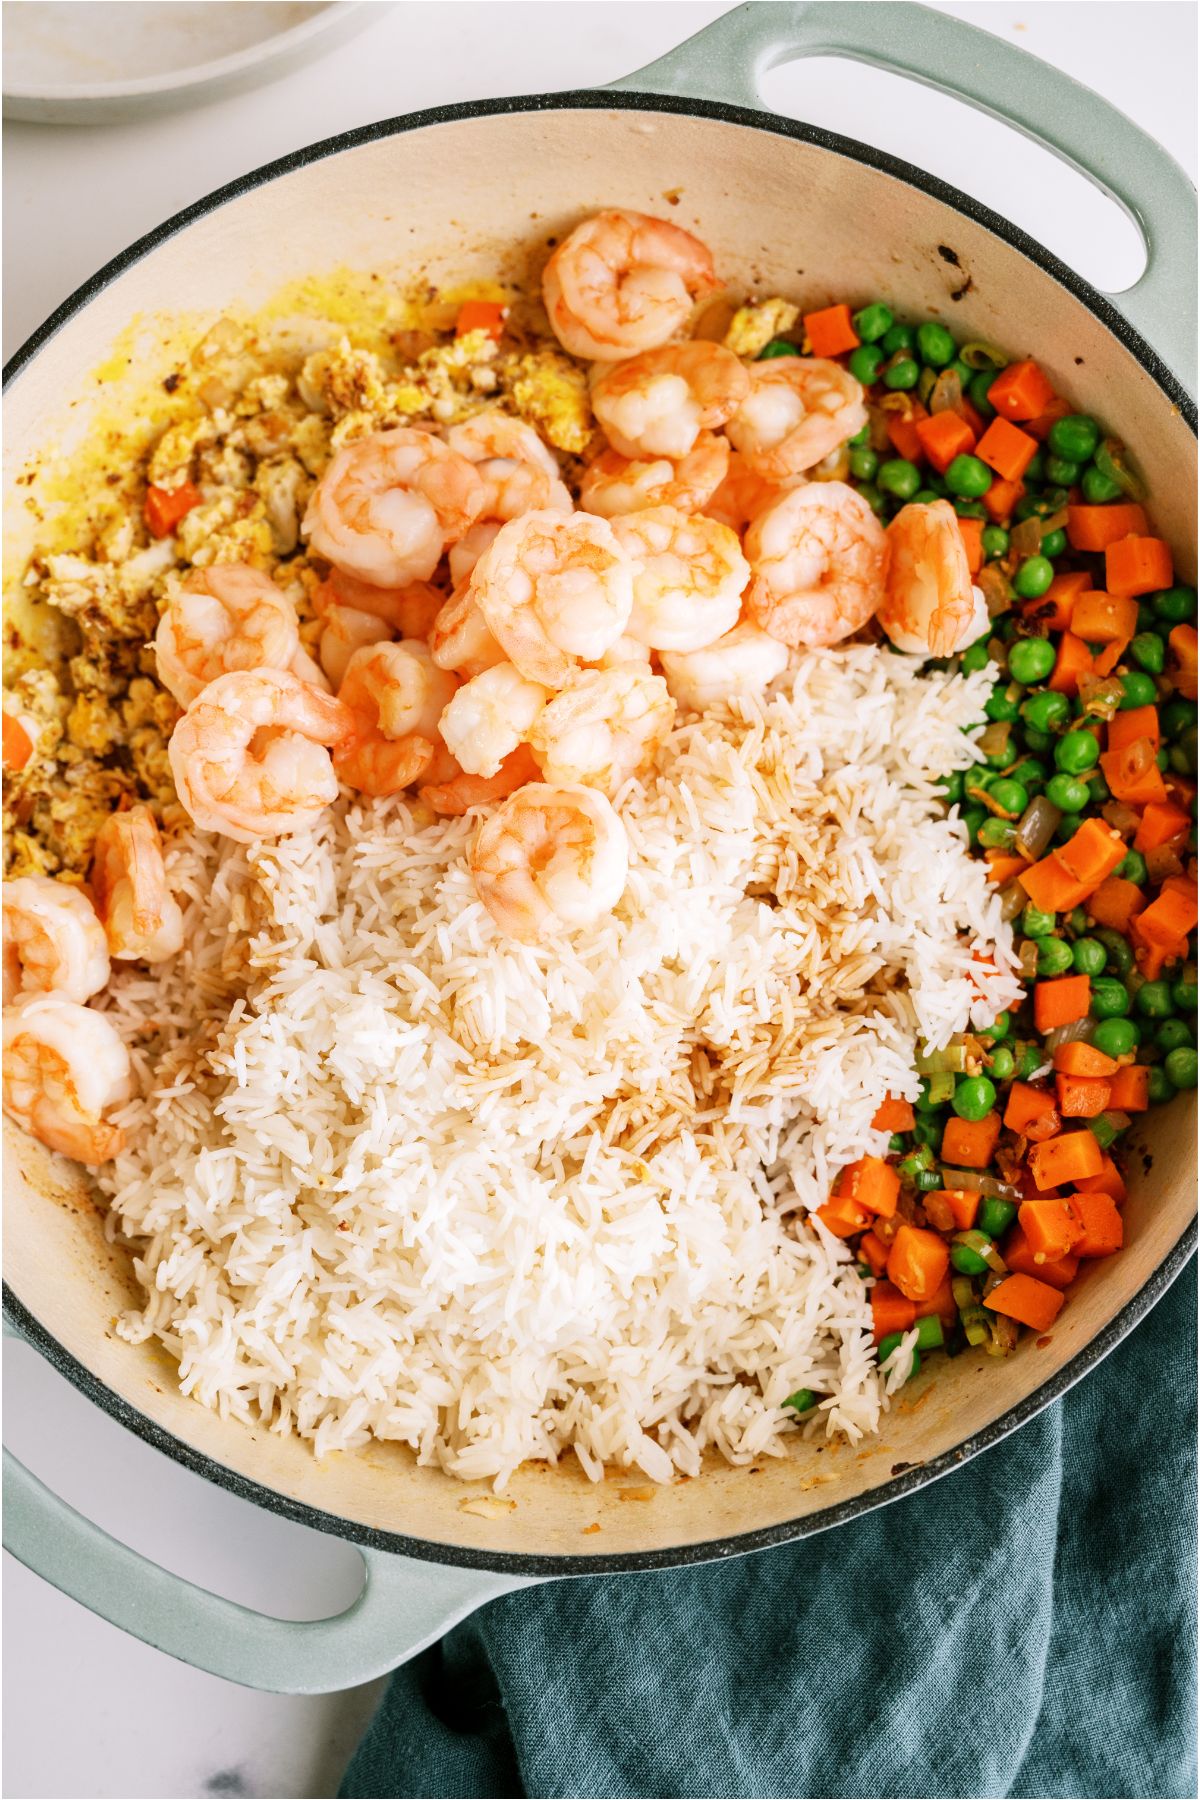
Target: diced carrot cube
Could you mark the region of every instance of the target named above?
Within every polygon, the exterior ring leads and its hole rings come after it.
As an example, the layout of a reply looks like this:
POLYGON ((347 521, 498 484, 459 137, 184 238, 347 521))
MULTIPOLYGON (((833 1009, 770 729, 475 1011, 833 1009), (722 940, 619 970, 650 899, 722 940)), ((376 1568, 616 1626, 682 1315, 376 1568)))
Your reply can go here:
POLYGON ((1077 694, 1080 676, 1093 672, 1093 660, 1091 652, 1086 643, 1072 632, 1067 630, 1060 638, 1055 665, 1047 684, 1052 690, 1072 695, 1077 694))
POLYGON ((1154 751, 1158 751, 1161 741, 1160 724, 1157 706, 1152 704, 1116 713, 1107 725, 1107 747, 1110 751, 1127 749, 1138 740, 1144 738, 1150 742, 1154 751))
POLYGON ((1080 1180, 1100 1173, 1103 1165, 1102 1151, 1091 1131, 1084 1129, 1065 1133, 1032 1147, 1029 1154, 1029 1166, 1037 1189, 1043 1193, 1064 1185, 1077 1184, 1080 1180))
POLYGON ((1041 369, 1035 362, 1028 360, 1011 364, 998 375, 988 390, 988 399, 996 412, 1007 419, 1019 421, 1033 419, 1044 413, 1056 397, 1054 390, 1041 369))
POLYGON ((1038 981, 1034 988, 1034 1013, 1037 1030, 1043 1035, 1052 1029, 1087 1017, 1090 1009, 1091 991, 1090 977, 1074 973, 1073 975, 1038 981))
POLYGON ((912 1328, 916 1318, 916 1305, 888 1280, 878 1280, 872 1288, 870 1298, 873 1322, 873 1333, 876 1344, 895 1332, 904 1332, 912 1328))
POLYGON ((1071 627, 1073 633, 1090 644, 1129 644, 1137 630, 1137 602, 1129 596, 1111 595, 1101 590, 1091 590, 1080 595, 1073 612, 1071 627))
POLYGON ((1073 1252, 1082 1233, 1064 1200, 1044 1198, 1023 1202, 1018 1211, 1018 1221, 1035 1262, 1053 1262, 1073 1252))
POLYGON ((1108 504, 1068 505, 1067 535, 1071 546, 1078 551, 1097 553, 1105 551, 1110 544, 1131 535, 1144 534, 1147 528, 1147 518, 1141 505, 1117 502, 1108 504))
POLYGON ((982 503, 993 522, 1002 522, 1010 517, 1017 502, 1025 493, 1025 483, 1006 481, 1001 478, 996 478, 982 497, 982 503))
POLYGON ((1149 1103, 1149 1068, 1143 1065, 1131 1064, 1120 1068, 1112 1078, 1110 1084, 1110 1105, 1114 1110, 1129 1113, 1148 1111, 1149 1103))
POLYGON ((1114 1253, 1122 1247, 1124 1237, 1122 1217, 1111 1197, 1104 1193, 1078 1191, 1069 1197, 1067 1204, 1078 1228, 1078 1236, 1073 1248, 1081 1259, 1106 1256, 1114 1253))
POLYGON ((916 426, 916 432, 926 459, 940 473, 944 472, 957 455, 968 453, 975 447, 975 437, 968 424, 954 412, 947 410, 920 420, 916 426))
POLYGON ((1133 596, 1169 587, 1173 580, 1173 568, 1170 549, 1162 539, 1140 536, 1129 536, 1108 545, 1105 551, 1106 571, 1106 586, 1111 594, 1133 596))
POLYGON ((1004 480, 1015 482, 1020 481, 1039 448, 1037 440, 1000 415, 992 420, 976 448, 975 454, 1004 480))
POLYGON ((1022 1274, 1013 1274, 1003 1281, 985 1297, 984 1304, 987 1308, 1010 1317, 1036 1331, 1045 1331, 1053 1324, 1063 1304, 1064 1296, 1059 1290, 1041 1280, 1022 1274))
POLYGON ((837 304, 803 315, 804 328, 814 357, 832 358, 857 348, 861 341, 853 326, 850 308, 845 304, 837 304))
POLYGON ((968 1121, 955 1117, 949 1118, 943 1135, 942 1155, 944 1162, 958 1167, 985 1168, 990 1164, 1001 1129, 1001 1121, 998 1113, 992 1112, 979 1121, 968 1121))
POLYGON ((1078 1273, 1079 1257, 1071 1253, 1053 1261, 1035 1262, 1033 1252, 1019 1223, 1012 1227, 1003 1242, 1002 1256, 1011 1273, 1023 1273, 1061 1290, 1066 1288, 1078 1273))
POLYGON ((906 1224, 900 1226, 892 1243, 887 1265, 889 1278, 902 1294, 920 1306, 929 1300, 947 1274, 949 1263, 949 1249, 944 1239, 936 1232, 906 1224))
POLYGON ((1071 1075, 1059 1075, 1056 1079, 1059 1110, 1063 1118, 1096 1118, 1109 1108, 1112 1085, 1107 1080, 1071 1075))
POLYGON ((911 1131, 915 1122, 914 1108, 910 1102, 896 1096, 889 1094, 877 1109, 872 1121, 873 1128, 891 1133, 903 1133, 911 1131))

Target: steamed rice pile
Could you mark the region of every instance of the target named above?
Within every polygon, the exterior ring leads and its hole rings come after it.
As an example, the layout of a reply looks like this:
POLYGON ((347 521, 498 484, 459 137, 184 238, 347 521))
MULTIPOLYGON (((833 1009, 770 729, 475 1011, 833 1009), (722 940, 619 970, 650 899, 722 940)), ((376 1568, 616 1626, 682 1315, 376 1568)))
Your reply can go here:
POLYGON ((844 1247, 802 1210, 821 1204, 839 1167, 884 1142, 869 1123, 885 1093, 915 1095, 914 1046, 986 1022, 1018 997, 1009 934, 961 828, 937 807, 934 777, 976 759, 964 728, 980 722, 992 675, 916 674, 910 660, 866 646, 803 655, 772 700, 679 723, 654 773, 617 796, 630 839, 630 881, 617 913, 571 938, 528 947, 500 937, 474 894, 464 858, 476 821, 416 819, 405 798, 332 807, 316 834, 249 849, 198 833, 175 848, 171 878, 189 900, 187 949, 161 972, 122 974, 112 1003, 132 1039, 146 1098, 125 1110, 132 1146, 104 1176, 114 1233, 132 1243, 147 1304, 120 1326, 128 1338, 158 1337, 179 1363, 182 1388, 209 1406, 312 1439, 318 1454, 388 1437, 461 1477, 503 1483, 522 1461, 573 1451, 590 1477, 618 1464, 659 1480, 696 1472, 706 1447, 737 1463, 784 1451, 796 1422, 780 1403, 801 1386, 827 1396, 805 1427, 857 1437, 876 1428, 885 1400, 871 1345, 866 1290, 844 1247))

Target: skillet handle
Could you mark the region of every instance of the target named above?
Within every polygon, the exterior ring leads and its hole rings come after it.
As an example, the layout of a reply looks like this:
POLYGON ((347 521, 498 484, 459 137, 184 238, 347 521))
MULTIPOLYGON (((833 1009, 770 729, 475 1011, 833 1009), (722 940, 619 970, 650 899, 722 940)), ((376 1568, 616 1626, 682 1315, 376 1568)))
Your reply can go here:
POLYGON ((530 1579, 428 1563, 359 1547, 366 1568, 363 1590, 348 1609, 333 1618, 313 1621, 280 1621, 213 1594, 156 1565, 102 1531, 51 1492, 6 1450, 4 1454, 4 1545, 18 1560, 77 1602, 138 1639, 190 1665, 242 1685, 285 1694, 315 1694, 344 1689, 369 1681, 411 1658, 488 1600, 535 1583, 530 1579))
POLYGON ((1007 124, 1061 158, 1115 200, 1138 225, 1147 247, 1147 265, 1138 283, 1110 300, 1192 393, 1196 386, 1196 191, 1183 170, 1156 141, 1109 102, 1043 60, 948 14, 897 0, 752 0, 734 8, 662 58, 611 84, 615 89, 712 99, 762 110, 759 77, 769 69, 798 58, 828 54, 874 65, 951 94, 1007 124))

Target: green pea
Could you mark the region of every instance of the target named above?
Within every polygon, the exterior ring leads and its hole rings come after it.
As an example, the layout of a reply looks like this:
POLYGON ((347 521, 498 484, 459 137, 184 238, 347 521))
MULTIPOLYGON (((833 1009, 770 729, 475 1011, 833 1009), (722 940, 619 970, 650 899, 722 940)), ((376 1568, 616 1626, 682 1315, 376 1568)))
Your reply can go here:
POLYGON ((1164 1053, 1169 1053, 1177 1048, 1194 1046, 1194 1034, 1184 1019, 1173 1017, 1167 1017, 1158 1024, 1154 1033, 1154 1041, 1164 1053))
POLYGON ((971 1276, 977 1276, 987 1273, 988 1265, 982 1256, 965 1244, 952 1244, 950 1251, 950 1263, 957 1272, 971 1276))
POLYGON ((920 471, 913 463, 901 458, 885 460, 878 468, 877 483, 881 490, 906 501, 913 497, 921 485, 920 471))
POLYGON ((1027 790, 1032 794, 1046 786, 1048 771, 1042 762, 1031 756, 1026 756, 1013 769, 1013 777, 1020 780, 1027 790))
POLYGON ((1124 1017, 1130 1010, 1131 998, 1123 983, 1112 977, 1104 976, 1093 980, 1091 990, 1090 1012, 1092 1017, 1098 1021, 1124 1017))
POLYGON ((909 390, 916 386, 920 375, 919 365, 910 357, 903 353, 891 361, 884 369, 882 378, 885 386, 892 390, 900 391, 909 390))
POLYGON ((884 352, 876 343, 862 343, 852 351, 848 360, 849 373, 867 388, 875 383, 886 360, 884 352))
POLYGON ((981 848, 1007 850, 1011 848, 1015 840, 1015 823, 993 816, 989 816, 980 826, 977 835, 977 840, 981 848))
POLYGON ((1145 885, 1148 874, 1145 858, 1135 849, 1130 849, 1115 870, 1116 875, 1139 886, 1145 885))
POLYGON ((1008 1036, 1012 1024, 1011 1015, 1007 1013, 1002 1013, 988 1026, 980 1029, 976 1034, 980 1039, 986 1042, 998 1042, 1008 1036))
POLYGON ((882 518, 886 516, 887 510, 887 500, 878 487, 868 482, 860 485, 858 491, 877 517, 882 518))
POLYGON ((992 560, 1002 557, 1008 552, 1010 535, 1004 528, 996 525, 984 526, 981 536, 981 543, 986 559, 992 560))
POLYGON ((1097 423, 1090 416, 1079 414, 1069 414, 1054 421, 1048 435, 1048 444, 1054 455, 1082 464, 1089 462, 1095 453, 1100 440, 1100 432, 1097 423))
POLYGON ((1045 1055, 1037 1045, 1030 1044, 1023 1047, 1018 1058, 1016 1073, 1016 1079, 1027 1081, 1032 1078, 1045 1063, 1045 1055))
POLYGON ((906 325, 893 323, 885 332, 881 341, 885 353, 890 357, 901 351, 912 352, 915 342, 915 335, 912 328, 906 325))
POLYGON ((1173 1010, 1169 983, 1158 979, 1145 981, 1140 987, 1135 998, 1136 1010, 1148 1019, 1160 1019, 1168 1017, 1173 1010))
POLYGON ((1029 904, 1025 908, 1021 916, 1021 930, 1026 937, 1035 938, 1049 937, 1054 931, 1057 923, 1055 913, 1046 911, 1029 904))
POLYGON ((1015 1058, 1012 1051, 1006 1045, 999 1045, 993 1051, 989 1060, 989 1073, 993 1081, 1002 1082, 1011 1079, 1015 1070, 1015 1058))
POLYGON ((941 779, 938 785, 942 788, 946 806, 959 803, 963 798, 965 790, 965 775, 963 771, 955 771, 941 779))
POLYGON ((1197 718, 1197 706, 1195 702, 1177 696, 1170 699, 1163 708, 1160 717, 1163 730, 1169 738, 1177 738, 1196 726, 1197 718))
POLYGON ((1019 690, 1010 685, 1002 688, 997 684, 984 707, 987 717, 994 722, 1012 722, 1019 716, 1019 690))
POLYGON ((869 444, 870 436, 870 423, 863 425, 853 436, 846 440, 849 448, 858 448, 869 444))
POLYGON ((995 410, 989 398, 989 390, 995 378, 995 372, 991 369, 981 369, 973 375, 967 390, 970 400, 983 418, 987 419, 993 417, 995 410))
POLYGON ((926 1351, 944 1347, 944 1334, 941 1320, 935 1313, 917 1319, 915 1323, 917 1349, 926 1351))
POLYGON ((969 499, 981 498, 987 491, 993 481, 993 472, 978 457, 961 453, 952 460, 945 472, 945 478, 948 490, 953 494, 969 499))
POLYGON ((1054 578, 1054 569, 1049 559, 1043 555, 1036 555, 1023 560, 1013 577, 1013 588, 1022 599, 1039 599, 1050 586, 1054 578))
POLYGON ((1031 750, 1043 755, 1052 750, 1054 740, 1050 733, 1039 730, 1027 725, 1023 733, 1025 744, 1031 750))
POLYGON ((1058 740, 1054 751, 1056 765, 1064 773, 1079 775, 1091 769, 1098 760, 1100 752, 1096 738, 1089 732, 1081 730, 1071 730, 1058 740))
POLYGON ((782 1403, 783 1406, 792 1410, 798 1414, 802 1414, 812 1409, 816 1402, 816 1395, 811 1389, 803 1388, 788 1396, 782 1403))
POLYGON ((1105 1055, 1116 1058, 1128 1055, 1136 1048, 1140 1034, 1132 1021, 1124 1017, 1111 1017, 1098 1023, 1092 1035, 1093 1046, 1105 1055))
POLYGON ((766 360, 781 357, 793 357, 799 355, 799 349, 796 344, 782 339, 772 339, 758 354, 757 360, 766 360))
POLYGON ((1068 498, 1066 490, 1056 487, 1050 487, 1039 493, 1025 493, 1014 507, 1014 518, 1022 521, 1031 517, 1046 518, 1060 510, 1068 498))
POLYGON ((1045 463, 1046 457, 1044 449, 1039 448, 1034 454, 1027 465, 1025 472, 1025 480, 1031 484, 1043 482, 1045 475, 1045 463))
POLYGON ((1083 472, 1080 484, 1084 500, 1089 504, 1107 504, 1121 500, 1123 493, 1122 488, 1093 465, 1089 465, 1083 472))
POLYGON ((1078 814, 1088 805, 1090 797, 1086 784, 1073 775, 1058 773, 1047 782, 1046 797, 1051 803, 1067 814, 1078 814))
POLYGON ((982 519, 987 517, 987 511, 982 502, 956 497, 953 501, 954 511, 959 518, 971 518, 982 519))
POLYGON ((882 1338, 877 1349, 877 1355, 880 1362, 885 1362, 892 1353, 898 1348, 902 1341, 903 1333, 889 1333, 882 1338))
POLYGON ((1178 742, 1170 746, 1168 753, 1168 765, 1174 773, 1187 777, 1193 776, 1197 769, 1197 735, 1195 728, 1183 735, 1178 742))
POLYGON ((1002 777, 990 783, 989 792, 994 803, 1003 811, 1018 816, 1022 815, 1029 803, 1028 793, 1021 783, 1015 779, 1002 777))
POLYGON ((1116 930, 1106 927, 1097 929, 1093 934, 1104 944, 1109 954, 1109 964, 1118 976, 1125 978, 1133 968, 1134 960, 1133 953, 1126 939, 1116 930))
POLYGON ((962 361, 958 355, 947 365, 947 371, 957 375, 960 383, 961 390, 965 396, 975 372, 969 365, 962 361))
POLYGON ((996 1090, 991 1080, 984 1076, 966 1076, 959 1080, 956 1086, 952 1102, 954 1112, 963 1120, 976 1121, 983 1119, 993 1109, 996 1098, 996 1090))
POLYGON ((1043 536, 1041 548, 1043 556, 1054 559, 1064 554, 1067 547, 1067 539, 1065 531, 1060 528, 1043 536))
POLYGON ((1170 753, 1166 747, 1160 747, 1155 758, 1156 765, 1160 771, 1166 771, 1170 765, 1169 759, 1170 753))
POLYGON ((1149 1069, 1148 1088, 1148 1097, 1152 1105, 1163 1105, 1174 1096, 1176 1090, 1162 1067, 1154 1066, 1149 1069))
POLYGON ((1148 674, 1135 670, 1127 673, 1120 677, 1123 690, 1123 697, 1119 704, 1120 710, 1131 710, 1156 703, 1157 689, 1153 680, 1148 674))
POLYGON ((1081 465, 1076 461, 1066 459, 1052 454, 1045 458, 1044 469, 1045 477, 1057 485, 1070 487, 1076 484, 1081 471, 1081 465))
POLYGON ((1078 827, 1077 819, 1066 815, 1056 827, 1053 834, 1053 842, 1057 845, 1064 845, 1071 841, 1078 827))
POLYGON ((964 674, 974 673, 986 667, 990 660, 988 648, 988 639, 984 638, 969 647, 962 653, 961 662, 961 669, 964 674))
POLYGON ((885 303, 870 303, 854 314, 852 322, 857 335, 863 344, 873 344, 886 336, 895 323, 894 316, 890 308, 885 303))
POLYGON ((974 1228, 993 1239, 999 1238, 1010 1228, 1017 1214, 1017 1205, 996 1196, 986 1196, 981 1202, 976 1216, 974 1228))
POLYGON ((933 488, 923 487, 913 497, 913 504, 929 505, 934 503, 943 496, 938 494, 933 488))
POLYGON ((932 320, 919 325, 916 334, 916 349, 923 362, 931 368, 942 369, 954 360, 957 348, 953 337, 946 327, 932 320))
POLYGON ((1140 668, 1152 675, 1162 673, 1165 663, 1165 649, 1162 638, 1154 631, 1138 632, 1129 646, 1129 653, 1140 668))
POLYGON ((1053 670, 1056 659, 1055 647, 1046 639, 1033 637, 1018 640, 1013 646, 1009 654, 1009 670, 1014 680, 1026 686, 1034 686, 1046 679, 1053 670))
POLYGON ((1186 622, 1196 616, 1197 606, 1197 592, 1194 587, 1178 585, 1152 595, 1152 605, 1159 617, 1173 624, 1186 622))
POLYGON ((1070 716, 1070 701, 1064 693, 1049 690, 1029 697, 1021 706, 1021 715, 1026 724, 1043 733, 1053 732, 1065 725, 1070 716))
POLYGON ((1186 973, 1172 983, 1172 1000, 1177 1009, 1182 1012, 1191 1012, 1197 1009, 1197 982, 1194 969, 1190 977, 1186 973))
POLYGON ((856 480, 868 482, 874 479, 880 465, 879 455, 867 445, 851 451, 849 458, 849 468, 851 476, 856 480))
POLYGON ((1068 929, 1075 935, 1081 935, 1087 931, 1088 921, 1085 909, 1081 906, 1076 906, 1067 913, 1065 922, 1068 929))
POLYGON ((1107 953, 1103 945, 1093 938, 1087 937, 1079 937, 1072 947, 1072 958, 1074 967, 1077 972, 1093 977, 1102 974, 1105 966, 1107 953))
POLYGON ((1095 771, 1087 778, 1086 785, 1089 796, 1093 804, 1098 807, 1103 805, 1112 797, 1103 773, 1099 771, 1095 771))
POLYGON ((1066 973, 1073 965, 1072 947, 1061 938, 1050 936, 1040 940, 1038 945, 1037 974, 1043 977, 1053 977, 1066 973))
POLYGON ((1197 1086, 1199 1061, 1196 1049, 1191 1048, 1178 1048, 1170 1052, 1165 1058, 1164 1066, 1167 1077, 1176 1089, 1191 1089, 1197 1086))

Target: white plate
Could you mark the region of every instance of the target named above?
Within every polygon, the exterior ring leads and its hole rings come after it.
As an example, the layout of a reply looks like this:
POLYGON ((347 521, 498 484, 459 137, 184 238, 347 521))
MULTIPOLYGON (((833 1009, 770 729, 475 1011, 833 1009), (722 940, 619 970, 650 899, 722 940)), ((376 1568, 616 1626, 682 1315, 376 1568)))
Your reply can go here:
POLYGON ((281 0, 260 4, 250 0, 192 0, 55 3, 51 0, 5 0, 3 102, 6 116, 46 123, 68 123, 127 118, 237 91, 273 77, 328 48, 371 20, 371 0, 323 0, 319 3, 281 0))

